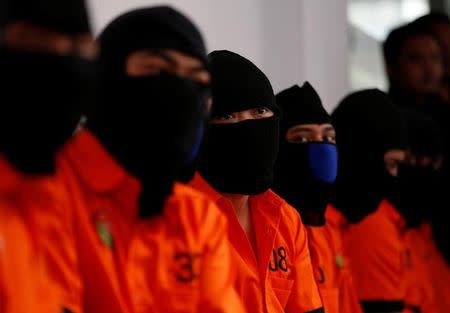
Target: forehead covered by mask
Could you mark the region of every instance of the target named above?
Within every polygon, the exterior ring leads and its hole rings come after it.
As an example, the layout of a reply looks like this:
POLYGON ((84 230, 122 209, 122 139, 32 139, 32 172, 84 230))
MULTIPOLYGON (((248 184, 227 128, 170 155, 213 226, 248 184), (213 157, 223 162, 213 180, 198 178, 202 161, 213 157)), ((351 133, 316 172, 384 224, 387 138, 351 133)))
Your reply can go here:
POLYGON ((207 63, 206 48, 202 37, 196 26, 187 18, 175 10, 169 7, 161 6, 134 10, 126 13, 113 20, 104 30, 99 37, 99 41, 102 48, 100 54, 101 67, 103 75, 113 75, 113 77, 126 75, 125 70, 125 62, 130 53, 140 50, 153 50, 170 49, 190 55, 200 60, 207 67, 207 63))
POLYGON ((384 196, 388 193, 393 177, 388 173, 384 163, 384 156, 387 151, 399 149, 403 151, 406 147, 406 130, 403 118, 387 94, 374 89, 356 92, 346 97, 337 107, 332 116, 337 135, 337 143, 339 154, 339 167, 336 185, 336 204, 350 220, 357 221, 374 211, 384 196))
POLYGON ((202 127, 205 115, 208 86, 163 70, 155 74, 140 76, 128 76, 126 72, 127 57, 133 52, 143 50, 175 50, 198 59, 207 68, 206 50, 201 35, 192 22, 178 12, 168 7, 157 7, 133 10, 120 16, 111 22, 100 35, 99 40, 101 51, 100 58, 101 86, 101 100, 88 126, 93 130, 114 156, 127 170, 138 177, 143 184, 141 215, 146 216, 154 214, 150 211, 160 210, 165 199, 170 192, 175 178, 182 167, 195 158, 197 146, 202 134, 202 127))
POLYGON ((338 133, 338 146, 340 150, 354 154, 358 154, 362 158, 369 157, 372 155, 381 156, 387 151, 393 149, 405 149, 407 142, 405 123, 400 112, 387 94, 375 89, 356 92, 350 95, 341 102, 332 114, 333 122, 338 133), (360 144, 363 147, 370 149, 370 152, 353 145, 356 143, 360 144))
POLYGON ((278 113, 279 112, 272 87, 266 75, 255 65, 249 60, 231 51, 221 50, 223 51, 215 51, 209 54, 210 63, 212 74, 212 92, 213 98, 212 115, 213 117, 260 107, 266 107, 278 113))
POLYGON ((243 111, 255 108, 266 107, 274 112, 274 116, 268 118, 242 121, 238 123, 228 124, 210 124, 209 133, 203 145, 199 163, 199 172, 218 192, 250 195, 262 193, 268 189, 272 183, 273 177, 273 167, 278 149, 278 111, 272 87, 268 79, 260 69, 247 59, 235 53, 228 51, 215 51, 210 54, 210 58, 212 74, 212 91, 213 97, 212 116, 216 117, 225 114, 243 111))
POLYGON ((331 118, 324 108, 320 97, 311 85, 307 82, 301 87, 295 85, 279 93, 276 97, 277 103, 283 112, 280 124, 280 147, 275 169, 274 190, 302 213, 306 224, 322 224, 324 220, 324 213, 328 203, 332 184, 336 176, 337 166, 337 153, 335 144, 321 141, 302 143, 296 143, 288 142, 287 135, 288 130, 295 126, 314 124, 318 125, 331 124, 331 118))
POLYGON ((281 132, 285 132, 290 128, 297 125, 308 124, 323 124, 332 123, 330 116, 324 108, 321 99, 317 92, 309 82, 305 82, 302 87, 295 85, 278 93, 276 97, 277 104, 278 104, 283 112, 283 116, 280 125, 281 132))
MULTIPOLYGON (((57 149, 71 136, 81 116, 82 106, 88 104, 92 96, 93 80, 93 66, 92 62, 73 55, 61 55, 47 51, 29 49, 23 50, 9 46, 8 42, 2 41, 0 48, 0 74, 5 87, 2 94, 10 103, 4 102, 0 116, 1 148, 8 158, 22 171, 36 173, 47 173, 53 171, 53 156, 57 149)), ((30 1, 20 0, 2 1, 0 3, 1 24, 3 28, 18 21, 42 28, 50 32, 74 35, 89 33, 90 29, 85 4, 83 0, 56 1, 52 0, 30 1)))

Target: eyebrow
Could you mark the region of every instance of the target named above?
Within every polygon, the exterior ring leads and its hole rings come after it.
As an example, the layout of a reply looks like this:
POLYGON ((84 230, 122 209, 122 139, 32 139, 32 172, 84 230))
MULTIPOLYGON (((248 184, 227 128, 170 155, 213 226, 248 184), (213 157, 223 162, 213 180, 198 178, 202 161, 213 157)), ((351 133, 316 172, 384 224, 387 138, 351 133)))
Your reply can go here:
POLYGON ((332 126, 328 126, 322 129, 324 131, 335 131, 334 127, 332 126))
POLYGON ((309 132, 313 131, 308 127, 304 126, 296 126, 290 131, 292 132, 296 132, 305 131, 309 132))
MULTIPOLYGON (((169 63, 173 66, 177 66, 177 62, 171 56, 167 54, 163 51, 157 50, 153 50, 152 53, 153 53, 169 63)), ((189 71, 189 73, 193 73, 205 71, 207 70, 205 65, 204 65, 199 62, 200 64, 197 65, 192 67, 189 71)))
POLYGON ((163 51, 159 50, 151 50, 151 53, 157 56, 162 58, 165 61, 169 63, 173 66, 175 66, 177 64, 175 60, 163 51))
POLYGON ((206 67, 204 65, 200 64, 198 65, 193 67, 187 72, 191 73, 195 73, 200 72, 207 71, 206 67))

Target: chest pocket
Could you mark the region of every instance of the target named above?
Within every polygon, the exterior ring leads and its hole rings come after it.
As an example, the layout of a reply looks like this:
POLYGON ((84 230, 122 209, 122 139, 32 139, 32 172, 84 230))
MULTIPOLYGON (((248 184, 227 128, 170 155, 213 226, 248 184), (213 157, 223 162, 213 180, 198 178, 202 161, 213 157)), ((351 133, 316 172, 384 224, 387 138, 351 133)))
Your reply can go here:
POLYGON ((280 303, 283 308, 285 308, 288 301, 293 288, 294 280, 283 278, 272 276, 273 277, 269 277, 271 287, 280 303))

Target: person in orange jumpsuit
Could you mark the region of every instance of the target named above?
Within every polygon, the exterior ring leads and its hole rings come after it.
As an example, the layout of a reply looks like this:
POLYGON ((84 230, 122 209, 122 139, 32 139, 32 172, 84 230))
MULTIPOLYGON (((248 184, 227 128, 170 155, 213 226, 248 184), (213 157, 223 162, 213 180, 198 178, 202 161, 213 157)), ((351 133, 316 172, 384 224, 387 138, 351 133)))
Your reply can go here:
POLYGON ((406 243, 409 249, 409 271, 413 284, 409 285, 409 297, 408 302, 422 312, 446 312, 450 309, 447 301, 449 293, 450 284, 446 282, 446 287, 439 284, 439 276, 448 277, 449 267, 436 266, 437 259, 442 258, 431 235, 426 233, 427 229, 431 230, 431 221, 442 200, 439 193, 440 173, 442 161, 443 142, 437 124, 431 119, 413 110, 403 110, 408 129, 408 147, 406 160, 399 173, 399 185, 398 192, 392 194, 390 199, 406 219, 407 230, 405 234, 406 243), (439 273, 434 275, 436 268, 439 273))
POLYGON ((280 148, 275 168, 275 172, 273 190, 299 211, 307 228, 309 237, 309 246, 313 268, 319 290, 324 306, 325 312, 336 313, 352 313, 362 312, 347 265, 344 261, 341 233, 331 224, 326 222, 325 213, 329 202, 333 184, 337 174, 337 162, 336 135, 330 116, 323 107, 320 97, 311 85, 307 82, 301 87, 295 85, 279 93, 276 97, 277 103, 283 111, 283 116, 280 123, 280 148))
POLYGON ((229 239, 234 251, 234 257, 238 265, 238 277, 236 283, 236 288, 248 312, 323 312, 322 305, 312 270, 306 229, 298 213, 280 197, 269 189, 273 179, 273 167, 278 149, 279 111, 271 85, 265 74, 247 59, 235 53, 226 50, 211 52, 210 57, 212 76, 212 111, 208 134, 203 142, 198 162, 198 173, 190 184, 210 196, 226 215, 230 224, 229 239))
POLYGON ((406 287, 405 260, 406 248, 403 241, 405 226, 405 220, 398 211, 386 198, 395 188, 399 164, 405 159, 406 137, 406 128, 401 114, 386 94, 376 89, 371 89, 353 93, 346 97, 333 112, 332 116, 337 135, 337 145, 339 150, 338 171, 332 203, 352 224, 344 236, 344 249, 350 260, 355 286, 364 312, 401 312, 405 305, 406 287))
POLYGON ((70 192, 80 269, 84 287, 84 310, 90 312, 243 312, 242 305, 233 287, 234 273, 230 247, 226 239, 227 225, 225 217, 207 197, 187 186, 176 181, 182 168, 186 167, 195 159, 207 113, 207 97, 210 78, 203 39, 195 26, 183 15, 168 6, 132 10, 114 19, 101 33, 98 40, 101 49, 99 61, 100 85, 99 100, 85 127, 78 131, 60 152, 58 160, 58 174, 70 192))
POLYGON ((29 223, 29 217, 24 207, 17 205, 25 200, 37 200, 33 195, 37 191, 33 184, 29 184, 25 178, 8 164, 4 157, 0 157, 0 170, 1 174, 0 185, 0 312, 7 313, 50 312, 59 313, 62 309, 58 304, 58 299, 54 287, 48 277, 42 254, 33 235, 29 223), (32 195, 28 195, 31 186, 33 191, 32 195))
POLYGON ((39 289, 35 297, 32 311, 41 310, 48 312, 80 312, 82 289, 77 267, 75 248, 69 226, 64 218, 66 211, 64 206, 65 192, 54 176, 54 157, 56 152, 72 134, 81 116, 81 104, 89 101, 92 62, 96 50, 90 31, 84 2, 80 0, 68 0, 61 6, 59 2, 50 0, 34 1, 19 0, 1 2, 0 74, 4 83, 2 94, 4 100, 0 116, 0 150, 2 154, 2 172, 0 176, 0 185, 13 187, 1 198, 6 207, 1 209, 6 217, 12 217, 2 222, 2 231, 11 234, 17 230, 18 238, 7 237, 3 242, 6 249, 4 264, 17 264, 13 271, 8 273, 2 289, 9 290, 3 303, 12 305, 11 311, 20 312, 14 305, 31 305, 29 296, 20 299, 20 295, 28 289, 21 278, 29 276, 28 282, 33 285, 36 276, 44 276, 39 281, 38 288, 44 291, 48 288, 53 295, 55 309, 46 308, 46 298, 39 289), (21 246, 24 250, 22 256, 13 256, 21 251, 21 246), (32 274, 35 266, 38 274, 32 274), (23 240, 19 247, 17 242, 23 240))

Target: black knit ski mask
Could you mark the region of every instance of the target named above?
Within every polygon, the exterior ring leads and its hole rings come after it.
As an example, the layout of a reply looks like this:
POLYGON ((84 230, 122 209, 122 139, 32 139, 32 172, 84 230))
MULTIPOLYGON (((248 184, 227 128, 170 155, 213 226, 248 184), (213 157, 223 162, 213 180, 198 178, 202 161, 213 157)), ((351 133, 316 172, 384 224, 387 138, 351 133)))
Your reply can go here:
MULTIPOLYGON (((3 103, 0 115, 0 133, 1 150, 18 169, 30 174, 43 174, 52 173, 54 169, 54 154, 58 149, 71 135, 75 129, 84 107, 88 107, 92 102, 93 93, 95 89, 95 62, 75 54, 63 56, 42 51, 20 50, 3 41, 0 45, 0 75, 3 82, 2 96, 12 103, 3 103)), ((39 1, 29 0, 0 0, 0 23, 3 31, 10 25, 19 21, 54 32, 70 36, 85 35, 90 34, 90 29, 84 0, 43 0, 39 1)))
POLYGON ((402 110, 406 121, 408 132, 408 149, 416 158, 425 156, 431 159, 432 163, 428 165, 421 165, 419 161, 415 164, 410 162, 401 166, 399 170, 398 179, 398 187, 389 198, 392 202, 399 210, 405 218, 409 227, 418 227, 422 221, 431 219, 434 213, 441 202, 439 198, 439 194, 440 173, 433 165, 434 161, 442 154, 443 146, 442 139, 437 124, 432 120, 420 113, 410 110, 402 110))
POLYGON ((275 169, 275 176, 273 188, 277 193, 302 213, 305 224, 320 225, 324 223, 324 213, 330 198, 332 185, 336 177, 337 171, 337 151, 335 143, 325 142, 292 143, 287 141, 287 132, 291 127, 308 124, 331 124, 331 118, 323 107, 320 97, 309 83, 305 83, 302 87, 296 85, 279 93, 276 98, 278 104, 283 112, 283 116, 280 123, 280 147, 275 169))
POLYGON ((199 161, 199 172, 218 192, 227 193, 252 195, 264 192, 271 186, 273 179, 273 167, 278 150, 278 144, 279 112, 271 85, 264 73, 248 60, 238 54, 228 51, 215 51, 209 55, 212 74, 212 93, 213 99, 212 118, 226 114, 261 107, 265 107, 275 112, 273 117, 256 120, 247 120, 232 124, 210 124, 208 135, 203 144, 199 161))
POLYGON ((207 69, 207 57, 202 37, 196 27, 185 17, 170 7, 157 7, 133 10, 117 18, 107 26, 100 36, 99 40, 101 48, 100 61, 101 85, 101 103, 88 125, 99 137, 106 147, 125 168, 140 179, 143 185, 140 201, 140 216, 145 217, 160 213, 181 168, 194 159, 201 135, 202 125, 205 115, 208 86, 193 81, 164 71, 155 75, 139 77, 131 77, 126 74, 126 60, 130 53, 141 50, 151 50, 157 53, 169 49, 184 53, 199 59, 207 69))
POLYGON ((401 114, 386 94, 375 89, 356 92, 348 96, 341 102, 332 115, 333 120, 337 135, 337 144, 339 152, 338 174, 335 186, 335 195, 333 202, 340 211, 352 222, 357 222, 377 209, 381 200, 391 193, 396 184, 396 178, 389 174, 384 163, 384 155, 388 150, 395 149, 405 150, 406 146, 406 128, 401 114))

